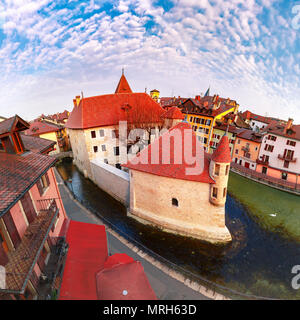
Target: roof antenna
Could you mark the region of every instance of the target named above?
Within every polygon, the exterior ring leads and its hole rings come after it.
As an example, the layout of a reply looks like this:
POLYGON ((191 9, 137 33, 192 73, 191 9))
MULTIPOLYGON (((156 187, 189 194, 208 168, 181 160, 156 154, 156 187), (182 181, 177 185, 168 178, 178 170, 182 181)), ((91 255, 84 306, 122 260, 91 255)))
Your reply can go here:
POLYGON ((147 93, 147 87, 145 87, 145 93, 147 93))
POLYGON ((124 75, 124 66, 122 69, 122 75, 124 75))

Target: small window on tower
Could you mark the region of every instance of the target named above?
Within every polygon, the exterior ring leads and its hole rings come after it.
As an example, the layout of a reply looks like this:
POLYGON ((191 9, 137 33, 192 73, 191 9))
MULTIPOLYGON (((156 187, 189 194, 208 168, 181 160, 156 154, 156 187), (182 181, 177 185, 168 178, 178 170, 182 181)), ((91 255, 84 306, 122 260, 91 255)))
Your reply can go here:
POLYGON ((217 198, 218 194, 218 189, 215 187, 213 187, 213 197, 216 198, 217 198))
POLYGON ((218 176, 219 176, 220 172, 220 165, 219 164, 215 164, 215 175, 218 176))
POLYGON ((226 166, 226 171, 225 175, 228 175, 229 171, 229 165, 226 166))
POLYGON ((178 200, 176 198, 172 198, 172 205, 176 207, 178 207, 178 200))

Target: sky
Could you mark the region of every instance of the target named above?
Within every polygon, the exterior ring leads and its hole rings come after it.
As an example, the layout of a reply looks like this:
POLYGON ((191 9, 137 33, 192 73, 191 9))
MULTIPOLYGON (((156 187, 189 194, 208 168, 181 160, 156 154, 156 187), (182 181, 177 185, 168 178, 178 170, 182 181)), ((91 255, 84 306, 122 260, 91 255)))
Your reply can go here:
POLYGON ((123 67, 131 88, 136 92, 143 92, 158 88, 163 96, 193 97, 205 92, 210 85, 210 94, 217 94, 225 98, 230 97, 238 102, 242 111, 248 109, 258 114, 278 117, 286 120, 290 117, 300 125, 300 2, 272 0, 119 0, 112 1, 98 0, 78 1, 74 0, 0 0, 0 115, 8 117, 17 114, 29 121, 42 113, 49 114, 73 109, 73 98, 83 92, 84 97, 113 93, 118 83, 123 67))

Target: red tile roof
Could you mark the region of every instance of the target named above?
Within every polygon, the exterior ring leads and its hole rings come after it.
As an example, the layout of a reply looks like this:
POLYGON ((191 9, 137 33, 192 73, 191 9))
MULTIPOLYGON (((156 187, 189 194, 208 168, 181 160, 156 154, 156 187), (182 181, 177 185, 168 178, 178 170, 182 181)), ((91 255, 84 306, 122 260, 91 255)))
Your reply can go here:
POLYGON ((163 118, 168 119, 178 119, 183 120, 185 117, 180 110, 180 109, 175 106, 171 108, 165 112, 162 116, 163 118))
POLYGON ((230 150, 228 137, 225 135, 224 135, 218 145, 217 148, 212 155, 212 160, 218 163, 231 163, 232 159, 230 150))
POLYGON ((285 131, 285 126, 280 125, 273 123, 273 125, 267 128, 267 131, 268 133, 277 135, 292 139, 299 140, 300 140, 300 125, 293 125, 291 126, 291 130, 285 131))
POLYGON ((15 124, 17 127, 15 131, 20 131, 25 129, 29 127, 29 124, 17 115, 14 116, 9 118, 1 122, 0 123, 0 135, 11 132, 15 124))
POLYGON ((142 266, 141 262, 137 261, 131 261, 133 262, 122 263, 114 266, 110 268, 101 270, 96 276, 97 288, 97 292, 99 300, 158 300, 151 286, 142 266))
POLYGON ((252 130, 247 129, 243 129, 238 133, 237 137, 248 140, 259 143, 263 142, 262 141, 262 135, 259 133, 255 132, 252 130))
POLYGON ((43 153, 52 148, 56 143, 57 142, 53 141, 37 137, 33 136, 28 136, 24 134, 21 134, 21 138, 23 142, 25 149, 28 150, 32 151, 36 153, 43 153))
POLYGON ((120 79, 117 87, 115 93, 132 93, 132 91, 127 81, 127 80, 123 73, 120 79))
POLYGON ((248 111, 246 111, 242 113, 242 117, 245 119, 257 121, 262 122, 268 124, 269 124, 271 119, 268 117, 261 116, 253 113, 247 110, 248 111))
POLYGON ((227 103, 229 99, 219 98, 218 98, 210 96, 208 96, 198 99, 194 99, 190 98, 183 102, 179 107, 183 113, 202 115, 208 116, 215 117, 233 108, 234 108, 234 106, 227 103), (195 107, 196 107, 194 111, 188 110, 190 108, 185 106, 190 100, 195 107), (220 103, 219 107, 218 107, 214 109, 214 104, 218 104, 216 103, 220 103), (213 103, 214 98, 217 100, 213 103))
POLYGON ((123 166, 131 169, 148 173, 160 176, 163 176, 178 179, 202 182, 207 183, 215 183, 213 179, 210 177, 209 170, 209 160, 204 151, 201 156, 203 155, 204 168, 201 174, 195 175, 189 174, 186 169, 195 168, 198 163, 191 165, 186 162, 186 157, 184 156, 185 146, 189 151, 190 149, 193 156, 196 157, 196 149, 203 149, 203 147, 198 140, 194 132, 189 124, 185 122, 181 122, 169 130, 170 133, 175 130, 179 130, 180 136, 180 142, 175 146, 176 139, 171 138, 170 145, 170 164, 165 164, 163 161, 163 147, 163 138, 167 133, 162 136, 140 152, 136 157, 123 166), (175 164, 175 151, 178 153, 181 149, 182 158, 180 160, 183 164, 175 164), (151 155, 156 158, 156 151, 158 156, 158 164, 151 163, 151 155), (148 155, 149 163, 145 164, 139 162, 136 165, 137 160, 147 158, 148 155), (185 138, 185 133, 191 132, 193 139, 185 138))
POLYGON ((34 185, 39 178, 48 171, 50 167, 54 165, 56 159, 51 157, 31 152, 28 152, 21 155, 11 154, 0 152, 0 159, 0 212, 3 213, 7 211, 11 207, 12 207, 17 200, 22 197, 25 192, 34 185))
POLYGON ((105 126, 118 125, 120 121, 127 121, 130 123, 157 123, 161 122, 161 116, 165 110, 146 93, 118 93, 116 94, 112 94, 83 98, 80 102, 78 106, 73 109, 66 124, 66 127, 72 129, 84 129, 105 126))
POLYGON ((26 135, 33 135, 37 136, 41 134, 59 131, 60 130, 64 128, 62 125, 59 125, 54 123, 48 122, 45 120, 37 120, 30 123, 30 128, 27 130, 25 132, 26 135))

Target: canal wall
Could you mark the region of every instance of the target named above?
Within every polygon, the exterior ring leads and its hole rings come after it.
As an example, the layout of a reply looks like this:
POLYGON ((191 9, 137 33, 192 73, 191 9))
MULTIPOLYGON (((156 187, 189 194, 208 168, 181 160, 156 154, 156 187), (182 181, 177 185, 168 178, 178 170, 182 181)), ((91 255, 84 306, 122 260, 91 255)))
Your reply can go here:
POLYGON ((129 174, 110 165, 105 163, 101 160, 95 159, 90 162, 91 166, 91 180, 100 188, 115 198, 128 208, 130 201, 130 193, 129 174))

